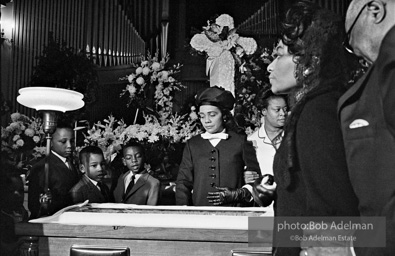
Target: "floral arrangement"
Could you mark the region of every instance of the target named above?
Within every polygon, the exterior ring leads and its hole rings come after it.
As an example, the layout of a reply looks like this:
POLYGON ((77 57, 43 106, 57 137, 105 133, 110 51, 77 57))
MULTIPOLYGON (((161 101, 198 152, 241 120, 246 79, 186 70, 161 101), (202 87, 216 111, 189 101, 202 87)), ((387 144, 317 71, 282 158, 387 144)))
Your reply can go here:
POLYGON ((235 31, 233 18, 227 14, 222 14, 215 19, 207 21, 207 26, 203 27, 203 32, 197 34, 192 37, 190 44, 196 51, 205 53, 207 57, 206 69, 207 75, 210 75, 210 86, 218 85, 234 93, 234 75, 235 57, 240 57, 253 54, 257 48, 257 43, 253 38, 241 37, 235 31))
POLYGON ((11 123, 6 127, 1 127, 1 148, 2 154, 7 154, 9 160, 13 162, 19 168, 24 168, 32 161, 37 159, 45 154, 45 140, 44 142, 45 135, 42 126, 42 120, 38 118, 31 118, 17 112, 12 114, 11 115, 11 123))
POLYGON ((134 72, 127 76, 120 79, 129 81, 125 89, 122 91, 121 96, 128 94, 130 98, 128 106, 132 105, 135 107, 143 109, 148 108, 154 108, 153 110, 158 113, 163 121, 167 118, 173 107, 173 100, 175 91, 178 91, 185 87, 175 77, 176 74, 180 72, 182 65, 177 64, 169 68, 165 67, 169 60, 169 55, 167 54, 159 61, 159 55, 158 51, 153 57, 148 51, 147 57, 141 55, 141 63, 134 66, 135 68, 134 72), (152 93, 153 95, 153 103, 152 100, 152 93))
POLYGON ((270 89, 270 85, 267 73, 267 67, 273 59, 271 49, 267 47, 257 48, 255 53, 249 56, 244 56, 240 58, 236 58, 236 66, 238 66, 235 77, 236 90, 236 94, 235 117, 239 125, 244 127, 247 134, 251 133, 261 125, 261 115, 256 106, 256 98, 260 92, 270 89))
POLYGON ((102 122, 95 123, 92 129, 88 130, 85 136, 85 144, 90 145, 97 145, 102 149, 108 162, 112 162, 114 160, 124 144, 131 140, 135 140, 145 147, 148 164, 156 166, 163 161, 165 156, 182 154, 169 154, 179 150, 188 139, 200 132, 197 122, 197 117, 196 113, 186 114, 181 115, 173 112, 173 104, 175 92, 186 88, 176 79, 175 75, 180 72, 181 67, 180 63, 169 68, 165 66, 169 59, 168 53, 160 62, 157 53, 152 57, 148 52, 147 57, 142 56, 140 64, 134 66, 135 70, 131 74, 120 79, 129 81, 125 89, 122 91, 121 96, 127 94, 130 99, 127 106, 131 106, 143 110, 144 122, 140 124, 135 121, 131 125, 127 125, 123 120, 117 120, 111 115, 102 122))
POLYGON ((175 151, 177 145, 184 143, 190 138, 200 132, 196 125, 195 121, 186 115, 180 116, 176 114, 168 117, 165 125, 153 115, 145 115, 145 124, 135 124, 127 126, 123 120, 117 120, 112 116, 110 116, 102 122, 95 123, 93 128, 88 131, 85 137, 85 144, 90 145, 96 145, 103 150, 105 157, 108 162, 114 160, 124 144, 133 139, 143 145, 146 151, 148 161, 153 164, 158 161, 161 155, 175 151))

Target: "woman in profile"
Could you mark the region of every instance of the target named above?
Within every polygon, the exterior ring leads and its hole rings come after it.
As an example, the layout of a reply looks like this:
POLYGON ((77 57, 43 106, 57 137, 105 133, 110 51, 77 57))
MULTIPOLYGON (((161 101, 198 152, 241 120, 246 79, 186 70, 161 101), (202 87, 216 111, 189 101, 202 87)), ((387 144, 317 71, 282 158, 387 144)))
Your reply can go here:
MULTIPOLYGON (((311 217, 358 216, 358 202, 349 180, 341 131, 337 115, 337 101, 344 91, 348 78, 345 53, 342 47, 343 31, 343 22, 337 15, 308 1, 302 1, 289 8, 283 26, 284 30, 280 41, 275 50, 276 58, 268 67, 271 89, 276 94, 287 94, 295 99, 295 103, 285 125, 285 134, 282 142, 275 156, 273 166, 274 178, 277 185, 275 206, 275 217, 311 217)), ((322 247, 316 243, 309 246, 299 241, 293 243, 294 247, 283 247, 293 241, 287 241, 275 228, 273 246, 273 255, 350 255, 352 249, 349 244, 343 247, 336 245, 332 247, 322 247)), ((307 235, 300 229, 300 235, 307 235)))

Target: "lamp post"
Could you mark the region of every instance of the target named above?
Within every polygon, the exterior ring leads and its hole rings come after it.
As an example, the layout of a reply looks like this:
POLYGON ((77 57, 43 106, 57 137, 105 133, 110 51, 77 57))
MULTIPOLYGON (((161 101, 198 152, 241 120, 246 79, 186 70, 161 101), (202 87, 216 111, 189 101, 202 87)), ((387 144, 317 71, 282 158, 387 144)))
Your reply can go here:
POLYGON ((35 109, 43 114, 43 129, 46 135, 46 157, 44 170, 45 174, 44 191, 40 196, 40 212, 47 215, 50 203, 51 203, 51 192, 49 188, 49 176, 50 168, 48 158, 51 153, 50 147, 51 143, 52 135, 55 132, 57 124, 57 113, 75 110, 82 108, 84 105, 82 94, 74 91, 65 89, 48 87, 27 87, 19 90, 19 96, 17 97, 17 101, 24 106, 35 109))

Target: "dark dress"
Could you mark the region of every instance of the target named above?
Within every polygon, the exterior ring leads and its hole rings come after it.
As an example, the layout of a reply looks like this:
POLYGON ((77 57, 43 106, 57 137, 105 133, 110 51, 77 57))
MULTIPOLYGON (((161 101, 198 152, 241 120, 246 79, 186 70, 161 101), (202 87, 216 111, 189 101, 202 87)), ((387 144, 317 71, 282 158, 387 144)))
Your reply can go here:
POLYGON ((176 205, 183 205, 206 206, 212 206, 207 199, 208 192, 218 191, 213 186, 236 188, 241 188, 244 184, 244 171, 255 171, 260 174, 260 170, 256 155, 255 150, 251 142, 246 140, 246 136, 230 131, 228 139, 220 141, 215 147, 207 140, 198 135, 190 139, 186 144, 184 149, 182 162, 181 162, 176 184, 176 205))
MULTIPOLYGON (((285 127, 285 137, 275 156, 273 168, 275 180, 277 184, 277 197, 275 203, 275 216, 291 216, 295 217, 322 216, 359 216, 357 207, 358 202, 351 185, 348 173, 342 136, 336 113, 337 102, 342 93, 342 89, 338 89, 339 82, 335 80, 325 82, 325 83, 309 92, 301 101, 295 105, 285 127)), ((280 240, 275 228, 273 244, 275 255, 288 256, 299 255, 300 247, 279 247, 280 240)))

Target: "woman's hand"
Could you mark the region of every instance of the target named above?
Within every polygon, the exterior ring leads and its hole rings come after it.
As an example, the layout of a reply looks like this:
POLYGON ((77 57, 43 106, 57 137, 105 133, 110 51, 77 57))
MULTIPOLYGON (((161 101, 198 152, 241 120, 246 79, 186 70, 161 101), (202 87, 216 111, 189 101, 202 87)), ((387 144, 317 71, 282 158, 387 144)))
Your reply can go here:
POLYGON ((240 203, 245 201, 248 202, 251 198, 251 193, 246 188, 242 188, 234 189, 226 187, 214 187, 219 191, 213 192, 208 192, 208 196, 207 197, 208 201, 214 205, 219 205, 233 203, 240 203))
POLYGON ((269 206, 274 199, 275 195, 276 186, 277 186, 272 175, 268 174, 267 174, 259 178, 254 182, 253 187, 253 191, 252 195, 254 199, 254 200, 259 206, 264 207, 269 206))
POLYGON ((257 172, 253 171, 245 171, 244 174, 244 178, 245 184, 250 184, 254 183, 255 180, 259 178, 259 174, 257 172))

